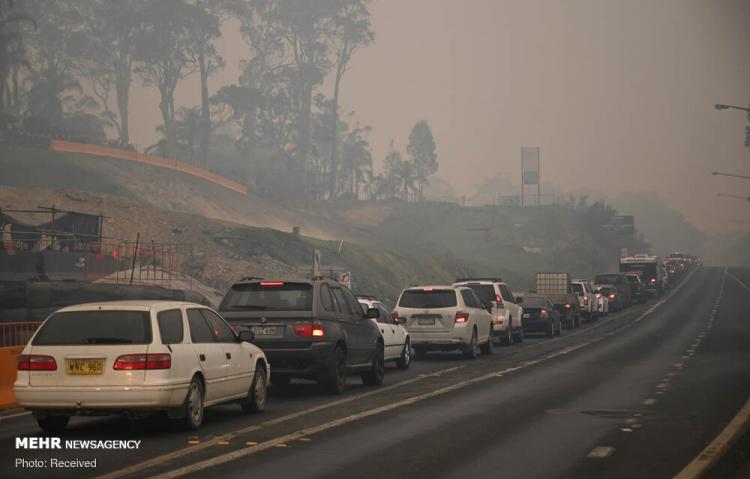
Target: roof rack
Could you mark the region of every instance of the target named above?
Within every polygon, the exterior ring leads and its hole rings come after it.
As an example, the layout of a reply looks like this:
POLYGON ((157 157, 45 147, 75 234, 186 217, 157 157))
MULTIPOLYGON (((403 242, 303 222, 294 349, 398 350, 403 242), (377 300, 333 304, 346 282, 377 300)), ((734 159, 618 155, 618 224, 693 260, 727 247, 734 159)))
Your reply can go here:
POLYGON ((373 300, 377 300, 377 297, 373 295, 369 294, 356 294, 355 297, 360 299, 373 300))
POLYGON ((454 281, 457 283, 463 282, 478 281, 486 281, 499 282, 503 282, 502 278, 496 277, 473 277, 471 278, 458 278, 454 281))
POLYGON ((265 279, 261 277, 251 276, 241 277, 240 281, 245 281, 260 280, 265 279))

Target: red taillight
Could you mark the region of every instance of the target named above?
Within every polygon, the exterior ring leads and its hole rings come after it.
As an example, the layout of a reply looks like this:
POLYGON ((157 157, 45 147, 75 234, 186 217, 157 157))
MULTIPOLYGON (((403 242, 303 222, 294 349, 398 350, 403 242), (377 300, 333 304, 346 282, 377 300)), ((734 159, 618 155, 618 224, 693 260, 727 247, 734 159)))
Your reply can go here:
POLYGON ((325 334, 321 322, 309 323, 298 322, 293 325, 294 332, 297 336, 310 337, 323 337, 325 334))
POLYGON ((609 299, 615 299, 615 294, 609 294, 609 299))
POLYGON ((20 371, 53 371, 57 370, 56 360, 53 357, 44 355, 18 355, 17 369, 20 371))
POLYGON ((542 309, 540 313, 540 318, 543 319, 548 319, 549 315, 547 311, 548 310, 542 309))
POLYGON ((465 323, 468 321, 469 317, 469 313, 460 311, 459 311, 455 313, 454 323, 465 323))
POLYGON ((269 281, 265 282, 260 282, 260 286, 263 287, 279 287, 284 286, 284 282, 272 281, 269 281))
POLYGON ((588 306, 589 300, 587 296, 584 296, 583 301, 583 306, 588 306))
POLYGON ((146 370, 171 369, 171 356, 167 353, 161 353, 159 354, 131 354, 119 356, 115 362, 113 368, 115 370, 146 370))
POLYGON ((652 283, 656 283, 656 279, 655 278, 651 278, 650 282, 652 283))
POLYGON ((391 314, 392 320, 395 322, 400 321, 399 316, 397 311, 392 311, 391 314))
POLYGON ((504 304, 501 296, 496 294, 496 301, 498 309, 504 309, 504 304))
POLYGON ((571 304, 567 303, 563 306, 567 309, 570 309, 571 308, 571 304))

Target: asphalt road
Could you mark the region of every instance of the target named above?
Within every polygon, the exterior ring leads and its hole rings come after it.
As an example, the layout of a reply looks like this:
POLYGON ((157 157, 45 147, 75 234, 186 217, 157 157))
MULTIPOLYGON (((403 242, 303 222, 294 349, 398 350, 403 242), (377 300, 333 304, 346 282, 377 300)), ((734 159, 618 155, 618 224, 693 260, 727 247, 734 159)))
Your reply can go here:
MULTIPOLYGON (((494 355, 470 361, 448 353, 414 362, 408 372, 389 367, 383 388, 368 388, 352 377, 349 390, 341 397, 327 396, 312 384, 293 384, 289 390, 272 392, 266 413, 244 416, 234 404, 211 409, 198 435, 182 432, 165 421, 154 418, 131 422, 120 418, 73 419, 66 439, 137 439, 143 442, 135 451, 16 451, 15 437, 42 435, 29 415, 0 419, 0 477, 93 477, 164 477, 363 478, 512 477, 629 478, 672 477, 693 460, 739 411, 750 396, 750 321, 746 312, 750 303, 750 271, 700 268, 665 297, 566 332, 559 338, 529 338, 522 344, 496 348, 494 355), (64 469, 14 467, 17 458, 47 460, 51 458, 97 460, 96 468, 64 469)), ((744 440, 714 469, 712 477, 742 477, 744 440)))

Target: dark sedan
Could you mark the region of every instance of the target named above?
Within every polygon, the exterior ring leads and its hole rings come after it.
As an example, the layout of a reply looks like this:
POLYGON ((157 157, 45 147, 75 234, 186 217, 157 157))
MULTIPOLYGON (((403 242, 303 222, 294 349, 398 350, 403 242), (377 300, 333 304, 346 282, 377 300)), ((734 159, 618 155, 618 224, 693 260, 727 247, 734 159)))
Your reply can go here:
POLYGON ((523 312, 522 323, 524 334, 529 334, 540 333, 550 337, 554 335, 561 335, 562 330, 560 314, 547 296, 536 294, 525 294, 523 297, 523 312))

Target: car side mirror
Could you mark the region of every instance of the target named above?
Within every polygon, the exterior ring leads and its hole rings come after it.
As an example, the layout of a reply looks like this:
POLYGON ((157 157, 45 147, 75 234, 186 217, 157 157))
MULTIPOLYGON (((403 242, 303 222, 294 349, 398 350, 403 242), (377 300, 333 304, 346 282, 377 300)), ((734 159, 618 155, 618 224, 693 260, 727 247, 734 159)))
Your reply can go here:
POLYGON ((242 329, 244 330, 239 331, 239 340, 242 342, 253 342, 255 338, 254 332, 252 330, 246 329, 242 329))
POLYGON ((366 315, 366 318, 373 319, 378 319, 380 314, 379 310, 376 308, 368 308, 366 315))

